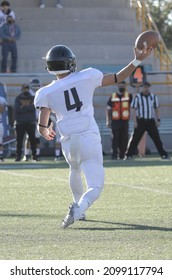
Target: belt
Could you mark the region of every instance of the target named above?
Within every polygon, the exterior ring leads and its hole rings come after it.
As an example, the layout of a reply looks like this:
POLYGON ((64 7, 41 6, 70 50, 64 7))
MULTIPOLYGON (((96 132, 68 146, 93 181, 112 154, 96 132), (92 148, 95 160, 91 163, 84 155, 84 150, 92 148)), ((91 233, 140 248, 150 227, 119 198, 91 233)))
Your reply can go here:
POLYGON ((136 119, 144 121, 150 121, 155 119, 153 118, 147 119, 143 118, 139 118, 139 117, 136 119))

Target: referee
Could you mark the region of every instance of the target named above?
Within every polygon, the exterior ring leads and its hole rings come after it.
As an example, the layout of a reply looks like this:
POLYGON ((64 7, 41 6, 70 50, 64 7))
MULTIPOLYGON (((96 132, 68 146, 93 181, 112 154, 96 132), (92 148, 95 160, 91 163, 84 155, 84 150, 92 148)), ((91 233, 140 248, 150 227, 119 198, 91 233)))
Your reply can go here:
POLYGON ((125 159, 131 159, 145 131, 147 131, 149 135, 153 141, 162 159, 169 159, 167 152, 164 150, 162 142, 160 138, 159 132, 157 127, 160 125, 160 120, 159 105, 158 101, 157 96, 152 93, 150 93, 149 89, 151 85, 148 81, 143 84, 143 88, 142 92, 137 94, 134 98, 131 104, 132 111, 134 120, 134 132, 129 141, 128 146, 126 153, 125 159))

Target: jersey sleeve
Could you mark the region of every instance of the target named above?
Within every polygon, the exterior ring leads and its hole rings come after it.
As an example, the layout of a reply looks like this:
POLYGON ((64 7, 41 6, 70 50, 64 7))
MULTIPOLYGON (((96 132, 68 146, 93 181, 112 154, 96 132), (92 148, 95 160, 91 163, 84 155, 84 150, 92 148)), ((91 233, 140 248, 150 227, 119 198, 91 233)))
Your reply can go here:
POLYGON ((47 96, 44 91, 43 93, 42 90, 38 90, 36 93, 34 100, 34 104, 36 108, 36 109, 40 109, 42 107, 49 108, 49 105, 47 96))
POLYGON ((94 83, 95 88, 96 88, 102 85, 103 73, 99 70, 94 68, 90 68, 88 69, 89 71, 90 79, 92 82, 93 83, 94 83))

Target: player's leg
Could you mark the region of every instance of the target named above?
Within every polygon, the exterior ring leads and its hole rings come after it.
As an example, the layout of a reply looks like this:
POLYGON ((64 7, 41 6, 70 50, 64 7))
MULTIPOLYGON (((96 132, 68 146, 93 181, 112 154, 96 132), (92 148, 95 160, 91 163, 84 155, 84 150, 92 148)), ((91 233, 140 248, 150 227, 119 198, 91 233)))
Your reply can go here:
POLYGON ((87 189, 86 191, 82 196, 79 202, 78 203, 79 208, 77 208, 74 217, 75 220, 78 220, 82 214, 86 212, 86 211, 99 197, 103 189, 104 183, 104 173, 103 162, 102 147, 101 142, 99 136, 95 135, 86 135, 81 138, 81 168, 84 174, 86 182, 87 189))
POLYGON ((103 189, 104 181, 104 169, 102 165, 100 164, 95 160, 89 160, 82 163, 82 169, 84 173, 86 181, 87 187, 87 191, 83 194, 78 203, 79 208, 76 211, 74 217, 75 220, 78 220, 81 216, 82 214, 86 212, 86 211, 99 197, 103 189))
POLYGON ((85 176, 87 186, 87 190, 81 197, 78 203, 74 203, 74 204, 70 206, 68 215, 67 215, 62 224, 62 227, 65 228, 67 227, 75 221, 80 219, 80 218, 85 212, 98 198, 103 188, 104 182, 104 171, 103 164, 102 147, 100 139, 97 135, 82 135, 81 137, 77 137, 74 142, 75 144, 69 153, 68 160, 70 166, 74 166, 74 164, 80 163, 82 170, 85 176))
POLYGON ((70 186, 72 193, 73 197, 73 201, 76 203, 78 203, 83 194, 84 191, 82 181, 81 174, 81 170, 79 166, 78 167, 74 168, 76 167, 70 167, 70 171, 69 178, 70 186))
MULTIPOLYGON (((73 198, 74 203, 78 203, 83 193, 83 187, 81 173, 80 165, 77 161, 77 159, 71 158, 71 141, 69 140, 67 141, 64 142, 66 143, 62 143, 62 151, 66 160, 68 163, 70 168, 69 179, 69 183, 71 190, 73 198)), ((80 153, 79 148, 80 145, 78 140, 78 144, 76 141, 76 147, 78 148, 78 152, 80 153)))

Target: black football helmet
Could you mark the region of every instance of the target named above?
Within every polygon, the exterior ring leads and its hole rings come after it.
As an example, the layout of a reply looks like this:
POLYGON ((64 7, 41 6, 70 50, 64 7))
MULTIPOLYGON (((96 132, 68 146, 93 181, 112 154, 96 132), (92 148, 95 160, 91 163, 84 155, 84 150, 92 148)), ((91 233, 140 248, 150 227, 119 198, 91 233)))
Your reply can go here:
POLYGON ((55 45, 49 50, 45 58, 46 60, 47 67, 46 68, 50 74, 61 74, 69 72, 75 72, 76 70, 76 58, 72 51, 67 47, 64 45, 55 45))

